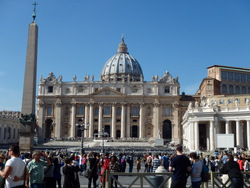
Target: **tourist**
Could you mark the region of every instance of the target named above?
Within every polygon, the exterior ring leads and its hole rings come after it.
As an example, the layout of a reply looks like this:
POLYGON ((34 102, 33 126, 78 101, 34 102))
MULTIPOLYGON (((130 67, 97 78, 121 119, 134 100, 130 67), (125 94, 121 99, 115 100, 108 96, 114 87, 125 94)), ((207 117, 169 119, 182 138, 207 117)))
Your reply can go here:
POLYGON ((126 156, 127 155, 123 154, 122 153, 121 162, 122 167, 121 172, 125 172, 126 168, 126 156))
POLYGON ((58 157, 56 157, 53 162, 54 164, 54 169, 53 176, 55 180, 55 184, 59 185, 58 186, 58 188, 59 188, 63 187, 61 185, 61 168, 64 164, 65 163, 60 161, 58 157))
POLYGON ((161 165, 161 161, 158 156, 158 154, 155 154, 153 158, 152 164, 153 168, 153 172, 155 172, 156 169, 161 165))
POLYGON ((5 188, 11 188, 24 185, 24 179, 25 181, 25 185, 28 186, 28 180, 27 182, 28 175, 27 170, 23 161, 19 156, 20 155, 19 146, 17 145, 11 145, 8 150, 10 159, 6 161, 5 167, 3 171, 0 171, 0 176, 5 179, 5 188))
POLYGON ((86 161, 87 163, 86 156, 85 154, 81 154, 79 159, 79 163, 81 171, 81 176, 85 170, 86 172, 86 168, 87 167, 86 163, 87 165, 86 161))
POLYGON ((136 162, 137 166, 137 172, 138 174, 141 168, 141 161, 140 157, 138 157, 136 162))
POLYGON ((91 174, 89 178, 88 179, 88 188, 91 188, 91 182, 93 182, 93 184, 94 188, 96 188, 96 182, 98 178, 98 171, 97 171, 99 164, 99 160, 97 156, 97 153, 93 152, 93 153, 90 154, 92 155, 88 155, 88 160, 90 165, 89 167, 91 170, 91 174))
POLYGON ((192 162, 191 175, 192 188, 200 188, 201 182, 202 178, 201 180, 202 164, 198 159, 198 157, 196 153, 195 152, 191 152, 193 153, 190 153, 190 157, 192 162))
MULTIPOLYGON (((41 160, 40 161, 41 153, 41 152, 37 150, 35 150, 32 155, 33 160, 30 161, 27 166, 28 171, 29 175, 29 184, 31 188, 43 188, 44 184, 44 166, 46 165, 45 161, 41 160)), ((47 164, 48 166, 51 165, 51 161, 47 158, 46 153, 41 154, 43 155, 42 157, 47 160, 47 164)))
POLYGON ((162 158, 162 164, 167 171, 169 171, 169 157, 166 152, 165 154, 164 152, 164 156, 162 158))
POLYGON ((215 167, 216 163, 215 158, 214 156, 211 156, 210 164, 210 168, 212 172, 215 172, 215 167))
MULTIPOLYGON (((109 165, 110 168, 110 172, 120 172, 121 170, 121 165, 118 161, 116 156, 114 154, 111 158, 109 165)), ((118 180, 118 175, 113 175, 113 177, 111 177, 111 188, 112 188, 114 187, 113 184, 114 182, 115 186, 115 188, 117 188, 117 184, 116 180, 118 180)))
POLYGON ((187 179, 187 173, 189 173, 191 169, 191 165, 189 160, 186 156, 182 154, 183 150, 183 149, 182 145, 178 144, 176 148, 177 155, 174 157, 173 158, 169 167, 169 171, 172 172, 173 172, 172 182, 171 184, 171 188, 184 188, 186 187, 187 179))
POLYGON ((109 166, 110 162, 109 164, 110 160, 109 157, 109 153, 106 153, 103 159, 102 160, 102 169, 103 167, 101 174, 101 180, 100 180, 102 183, 102 188, 106 187, 105 186, 106 180, 107 182, 106 171, 107 171, 111 168, 109 166))
POLYGON ((48 157, 49 162, 50 160, 49 165, 47 165, 44 169, 44 188, 54 188, 56 187, 56 183, 53 174, 54 176, 53 171, 54 173, 54 167, 52 159, 52 157, 48 157))
MULTIPOLYGON (((0 156, 0 170, 3 171, 5 167, 5 162, 6 156, 5 155, 1 153, 0 156)), ((5 181, 4 177, 3 179, 1 175, 0 177, 0 187, 4 187, 5 181)))
POLYGON ((237 162, 239 165, 241 171, 244 171, 243 165, 244 167, 244 162, 242 156, 239 156, 239 158, 237 162))
POLYGON ((147 166, 147 172, 152 172, 153 167, 152 164, 152 159, 153 161, 152 155, 150 152, 147 158, 147 164, 148 168, 147 166))
POLYGON ((65 166, 63 168, 64 179, 63 188, 80 188, 79 178, 78 177, 79 167, 72 162, 72 158, 66 158, 65 161, 65 166))
POLYGON ((134 161, 134 156, 133 158, 134 154, 132 153, 128 156, 127 161, 129 165, 129 173, 132 173, 133 169, 134 161))
POLYGON ((243 188, 243 177, 240 170, 239 164, 235 161, 234 160, 232 155, 228 155, 227 157, 227 161, 220 170, 220 173, 224 174, 228 174, 229 178, 231 182, 231 188, 243 188))

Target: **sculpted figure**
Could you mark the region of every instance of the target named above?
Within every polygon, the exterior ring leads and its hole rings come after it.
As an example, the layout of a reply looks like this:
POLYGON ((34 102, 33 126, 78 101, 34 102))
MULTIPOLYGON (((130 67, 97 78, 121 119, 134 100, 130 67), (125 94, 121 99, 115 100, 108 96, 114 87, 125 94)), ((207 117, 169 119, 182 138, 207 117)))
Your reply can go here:
POLYGON ((247 97, 246 102, 246 106, 249 107, 249 99, 247 97))
POLYGON ((94 75, 92 75, 91 80, 94 81, 94 75))
POLYGON ((195 108, 198 108, 199 106, 199 102, 197 100, 195 103, 195 108))
POLYGON ((193 105, 191 101, 188 106, 188 110, 191 110, 193 107, 193 105))
POLYGON ((74 83, 76 81, 77 77, 75 74, 73 77, 74 83))
POLYGON ((62 82, 62 75, 60 75, 59 78, 59 82, 62 82))

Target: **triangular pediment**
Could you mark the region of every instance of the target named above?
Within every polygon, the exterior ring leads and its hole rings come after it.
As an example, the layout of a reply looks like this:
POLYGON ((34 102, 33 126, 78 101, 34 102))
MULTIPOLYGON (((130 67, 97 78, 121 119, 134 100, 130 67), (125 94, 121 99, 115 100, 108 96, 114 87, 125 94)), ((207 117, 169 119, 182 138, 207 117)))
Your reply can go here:
POLYGON ((120 92, 115 90, 108 87, 106 87, 93 93, 90 95, 101 96, 119 96, 124 95, 124 94, 120 92))

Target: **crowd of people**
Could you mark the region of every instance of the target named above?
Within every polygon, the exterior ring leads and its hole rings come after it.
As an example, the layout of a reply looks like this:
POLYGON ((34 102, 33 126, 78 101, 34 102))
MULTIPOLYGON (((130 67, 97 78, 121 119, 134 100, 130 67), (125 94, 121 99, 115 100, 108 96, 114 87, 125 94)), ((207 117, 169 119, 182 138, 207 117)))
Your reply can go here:
MULTIPOLYGON (((125 172, 132 173, 136 164, 136 173, 156 172, 159 166, 163 166, 167 172, 173 172, 171 188, 182 188, 186 187, 188 177, 191 176, 192 188, 197 188, 202 186, 206 187, 209 179, 208 171, 215 172, 219 172, 223 174, 228 174, 232 188, 243 188, 243 181, 242 172, 250 171, 250 157, 242 153, 235 154, 225 153, 221 155, 211 156, 208 155, 204 156, 200 153, 193 152, 189 154, 183 154, 183 149, 181 145, 177 145, 176 152, 171 154, 165 153, 148 153, 141 156, 135 156, 134 153, 126 154, 104 153, 90 152, 86 154, 79 154, 74 152, 68 153, 59 150, 53 151, 40 151, 36 150, 31 153, 20 153, 18 145, 11 145, 7 153, 0 153, 0 188, 22 188, 26 187, 35 188, 80 188, 79 176, 85 176, 88 180, 88 188, 92 187, 96 188, 97 184, 101 184, 103 188, 106 186, 107 176, 107 171, 112 172, 125 172), (144 165, 144 170, 142 171, 142 165, 144 165), (64 177, 62 180, 62 173, 64 177)), ((118 175, 111 175, 111 182, 112 188, 117 186, 118 175)))

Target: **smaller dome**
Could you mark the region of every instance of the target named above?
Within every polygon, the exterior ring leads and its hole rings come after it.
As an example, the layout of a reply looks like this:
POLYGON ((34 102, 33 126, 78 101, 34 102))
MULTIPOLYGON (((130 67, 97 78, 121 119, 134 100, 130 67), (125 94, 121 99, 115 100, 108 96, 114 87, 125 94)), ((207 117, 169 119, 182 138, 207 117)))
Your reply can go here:
POLYGON ((109 81, 113 80, 120 81, 122 80, 127 81, 142 81, 143 79, 143 73, 140 65, 135 58, 130 55, 127 51, 127 46, 124 41, 124 37, 122 37, 122 41, 119 45, 117 53, 106 62, 103 68, 101 75, 101 80, 104 81, 109 81))

